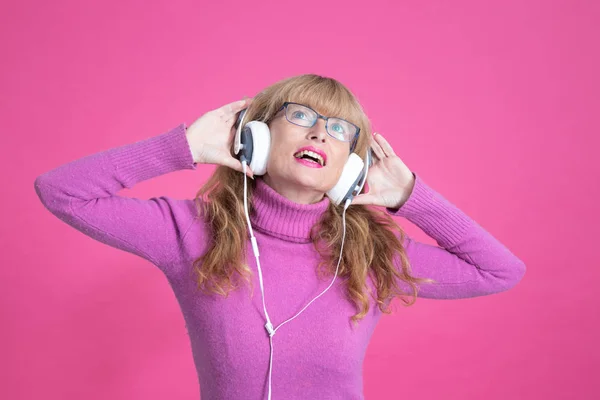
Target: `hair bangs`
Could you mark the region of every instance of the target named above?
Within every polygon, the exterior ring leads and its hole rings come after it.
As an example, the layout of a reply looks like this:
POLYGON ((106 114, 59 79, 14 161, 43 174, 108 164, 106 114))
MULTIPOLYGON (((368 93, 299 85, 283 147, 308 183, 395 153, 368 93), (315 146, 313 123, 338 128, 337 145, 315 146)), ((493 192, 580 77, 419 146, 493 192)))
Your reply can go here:
POLYGON ((290 86, 286 101, 294 102, 306 105, 323 115, 330 117, 338 117, 349 121, 359 126, 361 125, 362 113, 351 93, 340 84, 327 78, 322 78, 321 80, 304 85, 290 86))

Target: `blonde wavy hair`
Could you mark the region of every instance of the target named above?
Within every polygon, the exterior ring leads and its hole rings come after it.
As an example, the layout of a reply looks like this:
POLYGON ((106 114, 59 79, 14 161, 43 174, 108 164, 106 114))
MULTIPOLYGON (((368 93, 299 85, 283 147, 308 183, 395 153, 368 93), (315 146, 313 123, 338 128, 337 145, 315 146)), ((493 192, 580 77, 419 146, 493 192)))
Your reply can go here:
MULTIPOLYGON (((351 319, 356 322, 364 317, 369 309, 369 292, 383 313, 390 313, 389 306, 394 296, 399 296, 406 307, 415 303, 418 292, 417 283, 435 282, 431 279, 417 278, 411 275, 410 264, 403 245, 405 234, 401 227, 383 210, 361 205, 351 205, 346 212, 346 236, 343 254, 338 273, 338 277, 346 282, 348 298, 356 304, 357 312, 351 319), (413 300, 408 301, 401 296, 407 295, 398 285, 398 281, 404 281, 411 289, 413 300), (370 273, 378 294, 374 297, 366 283, 370 273), (394 266, 395 256, 399 260, 400 266, 394 266)), ((212 240, 204 254, 193 262, 193 270, 197 277, 198 288, 207 293, 216 293, 226 297, 230 291, 238 287, 239 278, 243 278, 253 288, 251 277, 252 272, 245 261, 246 248, 249 238, 243 203, 243 178, 241 173, 221 165, 196 194, 199 215, 208 223, 212 232, 212 240)), ((306 74, 285 79, 273 84, 255 96, 244 118, 245 121, 258 120, 269 124, 284 102, 289 101, 308 105, 324 115, 334 115, 348 120, 360 127, 360 134, 354 152, 365 159, 371 136, 370 122, 355 96, 342 84, 334 79, 311 74, 306 74)), ((334 275, 339 256, 342 236, 342 207, 331 203, 322 218, 311 230, 311 239, 321 259, 318 268, 318 277, 334 275)), ((252 198, 255 182, 249 179, 248 190, 248 205, 250 214, 254 212, 252 198)))

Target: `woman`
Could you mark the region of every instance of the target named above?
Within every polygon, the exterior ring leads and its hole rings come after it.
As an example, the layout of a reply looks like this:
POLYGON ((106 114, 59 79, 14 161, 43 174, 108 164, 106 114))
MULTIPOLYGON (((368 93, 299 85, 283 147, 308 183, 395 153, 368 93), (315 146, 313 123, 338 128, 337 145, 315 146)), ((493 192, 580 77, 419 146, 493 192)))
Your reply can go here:
POLYGON ((189 333, 203 399, 262 399, 267 394, 276 399, 334 398, 362 399, 362 361, 373 330, 394 297, 411 294, 412 302, 400 297, 404 304, 411 305, 417 298, 454 299, 481 296, 508 290, 522 278, 526 266, 490 234, 433 189, 407 167, 381 135, 371 133, 369 121, 353 94, 337 80, 313 75, 302 75, 277 82, 251 100, 237 101, 205 114, 187 128, 184 123, 163 134, 69 162, 36 178, 35 187, 42 202, 54 215, 91 237, 149 260, 165 273, 180 304, 189 333), (250 217, 258 243, 264 283, 264 298, 273 325, 282 329, 272 336, 266 331, 262 296, 253 295, 258 282, 244 209, 242 165, 231 153, 238 112, 247 109, 244 121, 263 120, 271 131, 271 145, 266 173, 249 181, 248 193, 250 217), (178 200, 166 196, 144 200, 118 196, 119 191, 151 178, 181 169, 196 169, 199 163, 220 165, 194 199, 178 200), (351 150, 364 158, 369 146, 376 158, 368 173, 368 192, 356 196, 346 213, 347 229, 337 280, 329 284, 338 264, 343 233, 342 206, 335 206, 325 194, 336 183, 351 150), (389 215, 407 217, 442 247, 416 242, 407 237, 389 215), (320 292, 324 294, 284 327, 279 325, 297 313, 320 292), (349 123, 343 135, 331 117, 349 123), (309 146, 314 153, 299 152, 309 146))

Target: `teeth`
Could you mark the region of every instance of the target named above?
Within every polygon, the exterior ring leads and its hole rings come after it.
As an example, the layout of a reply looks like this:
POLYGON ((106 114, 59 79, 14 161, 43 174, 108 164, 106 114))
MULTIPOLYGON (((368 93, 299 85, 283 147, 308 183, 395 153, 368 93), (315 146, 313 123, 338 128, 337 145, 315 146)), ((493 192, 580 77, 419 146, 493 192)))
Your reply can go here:
POLYGON ((318 154, 312 151, 304 150, 299 152, 294 155, 296 158, 300 158, 304 155, 307 155, 314 158, 318 160, 321 166, 324 166, 324 161, 322 157, 318 154))

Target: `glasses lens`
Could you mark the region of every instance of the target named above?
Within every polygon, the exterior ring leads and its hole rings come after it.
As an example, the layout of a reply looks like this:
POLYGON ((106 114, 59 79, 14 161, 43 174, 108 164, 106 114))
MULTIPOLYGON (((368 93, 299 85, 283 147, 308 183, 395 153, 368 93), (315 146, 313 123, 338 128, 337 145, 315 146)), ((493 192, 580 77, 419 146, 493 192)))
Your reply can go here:
POLYGON ((297 104, 288 104, 286 108, 286 117, 288 120, 290 122, 300 126, 309 127, 313 126, 317 118, 317 114, 312 110, 304 106, 297 104))
POLYGON ((351 141, 355 136, 357 132, 357 127, 349 122, 342 119, 334 118, 329 118, 327 126, 329 134, 335 138, 342 141, 351 141))
MULTIPOLYGON (((305 127, 312 127, 315 123, 319 115, 313 110, 303 105, 292 103, 288 103, 285 110, 287 120, 294 124, 305 127)), ((337 140, 349 142, 355 139, 358 129, 355 125, 343 119, 333 117, 328 119, 327 126, 328 133, 337 140)))

